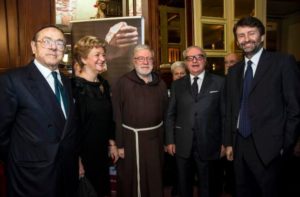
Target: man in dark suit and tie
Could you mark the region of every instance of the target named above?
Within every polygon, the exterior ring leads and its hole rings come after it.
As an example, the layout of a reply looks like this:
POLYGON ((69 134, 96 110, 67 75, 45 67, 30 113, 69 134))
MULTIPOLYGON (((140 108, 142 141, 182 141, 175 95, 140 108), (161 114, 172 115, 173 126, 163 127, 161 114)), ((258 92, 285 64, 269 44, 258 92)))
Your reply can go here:
POLYGON ((75 112, 71 89, 70 81, 58 71, 58 66, 63 57, 65 46, 65 38, 63 32, 58 28, 54 26, 49 26, 39 29, 31 42, 31 46, 35 59, 26 66, 5 73, 0 76, 0 154, 0 159, 4 161, 6 169, 7 185, 7 197, 68 197, 75 196, 78 178, 78 157, 76 149, 77 137, 75 112))
POLYGON ((193 196, 193 180, 192 165, 195 161, 199 181, 200 193, 201 197, 219 196, 221 191, 221 169, 219 168, 222 145, 222 123, 224 107, 223 98, 224 79, 222 77, 209 73, 205 71, 206 59, 206 54, 200 47, 194 46, 190 46, 183 52, 183 56, 190 74, 173 82, 171 89, 171 96, 168 108, 166 120, 166 140, 167 150, 170 155, 175 155, 177 165, 179 193, 181 197, 189 197, 193 196))
POLYGON ((244 51, 245 59, 229 69, 226 82, 226 106, 225 137, 224 144, 226 147, 226 155, 229 160, 234 160, 234 167, 236 178, 236 188, 238 197, 275 197, 279 194, 278 189, 280 185, 278 183, 284 155, 289 154, 295 142, 300 123, 300 73, 295 60, 292 56, 279 53, 268 52, 263 49, 263 42, 265 38, 265 28, 261 21, 254 17, 249 16, 239 20, 235 25, 233 30, 238 46, 244 51))

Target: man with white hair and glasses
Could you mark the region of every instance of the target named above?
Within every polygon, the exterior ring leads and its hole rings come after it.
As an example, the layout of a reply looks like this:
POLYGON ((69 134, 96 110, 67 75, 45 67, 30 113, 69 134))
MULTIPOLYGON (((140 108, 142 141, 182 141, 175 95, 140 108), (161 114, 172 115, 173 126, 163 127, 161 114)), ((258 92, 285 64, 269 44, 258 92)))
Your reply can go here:
POLYGON ((206 58, 206 54, 203 49, 197 46, 190 46, 182 53, 185 60, 189 74, 184 77, 173 82, 171 89, 171 96, 167 112, 166 121, 166 140, 167 150, 169 154, 175 156, 177 165, 177 169, 179 194, 182 197, 189 197, 193 196, 193 162, 195 164, 199 181, 200 197, 219 197, 221 192, 221 168, 219 168, 220 163, 219 159, 224 154, 222 146, 222 124, 224 107, 223 98, 224 79, 222 77, 212 74, 205 70, 205 66, 207 62, 206 58))

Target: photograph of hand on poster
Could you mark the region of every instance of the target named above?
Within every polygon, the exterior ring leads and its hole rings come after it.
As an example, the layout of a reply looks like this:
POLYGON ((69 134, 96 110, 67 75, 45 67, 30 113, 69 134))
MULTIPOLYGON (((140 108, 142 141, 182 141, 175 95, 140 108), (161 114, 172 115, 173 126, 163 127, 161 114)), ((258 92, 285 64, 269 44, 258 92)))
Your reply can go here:
POLYGON ((119 77, 128 72, 132 70, 130 59, 131 52, 134 46, 138 44, 144 44, 144 19, 140 15, 135 17, 122 17, 106 18, 89 20, 81 21, 71 21, 71 27, 72 43, 76 43, 80 38, 84 36, 89 35, 95 36, 106 41, 107 45, 106 49, 107 71, 103 74, 106 79, 113 85, 119 77))

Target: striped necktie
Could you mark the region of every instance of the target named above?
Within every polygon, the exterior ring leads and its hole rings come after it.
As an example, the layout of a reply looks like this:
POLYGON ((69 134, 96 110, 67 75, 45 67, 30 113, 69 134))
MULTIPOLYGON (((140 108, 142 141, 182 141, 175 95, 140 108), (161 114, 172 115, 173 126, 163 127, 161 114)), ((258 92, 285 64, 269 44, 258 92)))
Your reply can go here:
POLYGON ((250 90, 252 79, 253 81, 253 76, 252 63, 250 59, 247 63, 247 68, 244 79, 243 88, 243 93, 241 103, 240 113, 239 126, 239 131, 242 136, 246 138, 247 137, 251 134, 251 126, 249 116, 249 107, 248 98, 250 90))
POLYGON ((67 114, 68 106, 68 104, 66 94, 64 89, 62 85, 58 79, 57 74, 58 73, 54 71, 50 74, 52 74, 54 81, 55 92, 56 98, 61 107, 61 102, 63 102, 63 105, 65 113, 67 114))
POLYGON ((196 100, 196 98, 198 93, 198 83, 197 82, 199 78, 198 77, 194 77, 193 80, 194 80, 192 84, 192 94, 196 100))

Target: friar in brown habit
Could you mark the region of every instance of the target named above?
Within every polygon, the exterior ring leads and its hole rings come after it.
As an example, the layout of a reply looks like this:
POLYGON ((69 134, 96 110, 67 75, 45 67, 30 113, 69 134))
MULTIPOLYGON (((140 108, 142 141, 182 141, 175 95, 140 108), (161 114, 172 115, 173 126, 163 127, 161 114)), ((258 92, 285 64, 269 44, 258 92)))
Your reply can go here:
POLYGON ((162 171, 163 147, 163 124, 164 112, 167 105, 167 89, 165 84, 153 70, 153 51, 146 45, 138 45, 133 49, 132 62, 135 69, 121 77, 114 87, 112 93, 113 106, 116 125, 116 141, 120 158, 117 164, 118 182, 118 196, 125 197, 163 197, 162 171))

